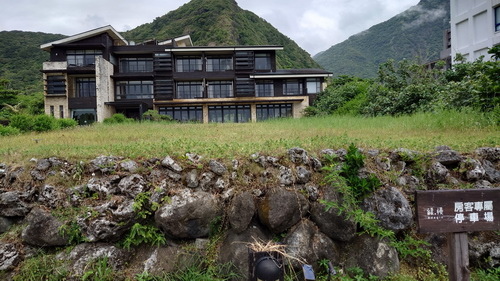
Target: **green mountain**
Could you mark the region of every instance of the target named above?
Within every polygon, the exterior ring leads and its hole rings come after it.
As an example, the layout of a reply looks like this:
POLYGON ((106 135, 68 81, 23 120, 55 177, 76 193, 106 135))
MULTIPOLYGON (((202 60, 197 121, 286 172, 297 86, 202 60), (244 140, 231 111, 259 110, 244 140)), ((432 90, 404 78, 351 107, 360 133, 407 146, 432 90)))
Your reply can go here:
POLYGON ((416 59, 420 62, 424 63, 439 59, 439 54, 443 49, 443 38, 444 30, 449 29, 450 12, 449 5, 449 0, 421 0, 419 4, 384 22, 376 25, 363 32, 352 36, 345 41, 331 47, 327 50, 314 56, 314 60, 320 64, 323 68, 334 73, 334 76, 341 75, 350 75, 368 78, 375 77, 380 64, 390 59, 398 61, 404 59, 416 59))
POLYGON ((279 68, 318 68, 319 66, 310 55, 289 38, 282 34, 270 24, 253 13, 240 8, 234 0, 192 0, 177 9, 157 18, 153 22, 142 25, 123 34, 125 38, 138 42, 155 38, 162 40, 189 34, 193 41, 193 45, 203 46, 260 45, 283 45, 285 50, 277 52, 279 68))
POLYGON ((10 88, 27 92, 39 92, 43 91, 42 77, 41 70, 43 62, 49 59, 49 53, 42 51, 39 47, 41 44, 61 39, 65 35, 51 34, 36 32, 10 31, 0 31, 0 78, 10 80, 10 88))

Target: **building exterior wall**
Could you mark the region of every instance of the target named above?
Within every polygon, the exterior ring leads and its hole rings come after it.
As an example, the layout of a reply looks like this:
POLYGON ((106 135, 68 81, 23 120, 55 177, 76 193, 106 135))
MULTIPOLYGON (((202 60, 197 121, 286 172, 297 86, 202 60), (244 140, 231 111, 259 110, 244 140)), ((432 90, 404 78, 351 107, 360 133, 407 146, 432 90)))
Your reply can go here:
POLYGON ((477 59, 481 56, 485 56, 485 61, 492 58, 487 52, 489 48, 500 44, 500 32, 495 30, 495 8, 500 6, 500 0, 450 0, 451 18, 450 22, 451 28, 451 55, 453 59, 459 54, 463 55, 468 61, 473 61, 477 59))
POLYGON ((102 122, 106 118, 111 117, 115 112, 114 108, 110 106, 105 104, 105 103, 114 101, 114 83, 111 77, 113 73, 114 69, 113 65, 102 57, 97 57, 95 66, 96 68, 96 107, 97 122, 102 122))

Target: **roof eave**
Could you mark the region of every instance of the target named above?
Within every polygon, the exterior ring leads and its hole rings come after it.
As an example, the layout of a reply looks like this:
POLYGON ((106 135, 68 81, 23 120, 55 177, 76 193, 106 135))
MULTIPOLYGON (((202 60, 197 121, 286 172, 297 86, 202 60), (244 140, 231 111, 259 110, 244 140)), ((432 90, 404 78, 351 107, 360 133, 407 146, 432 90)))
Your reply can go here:
POLYGON ((116 31, 111 25, 105 26, 88 31, 74 35, 55 41, 40 45, 41 50, 49 51, 54 45, 61 44, 65 44, 85 39, 96 35, 105 32, 109 34, 114 40, 118 40, 118 45, 128 45, 128 43, 123 36, 116 31))

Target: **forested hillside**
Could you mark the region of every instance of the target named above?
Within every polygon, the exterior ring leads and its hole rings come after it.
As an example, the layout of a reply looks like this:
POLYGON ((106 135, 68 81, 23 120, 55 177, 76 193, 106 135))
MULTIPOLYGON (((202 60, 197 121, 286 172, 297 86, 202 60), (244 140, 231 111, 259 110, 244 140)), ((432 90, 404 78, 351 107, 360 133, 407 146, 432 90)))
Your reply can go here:
POLYGON ((154 38, 161 40, 188 34, 192 37, 194 45, 201 46, 226 45, 284 45, 284 51, 278 51, 278 68, 317 68, 318 64, 312 59, 310 55, 289 38, 282 34, 270 24, 253 13, 240 8, 234 0, 193 0, 179 8, 163 16, 157 18, 152 22, 123 33, 126 38, 138 42, 154 38))
POLYGON ((42 75, 40 71, 42 67, 42 63, 49 59, 49 54, 43 51, 38 47, 42 44, 60 39, 65 35, 43 33, 39 32, 7 31, 0 31, 0 78, 6 79, 10 81, 9 89, 11 88, 25 92, 39 92, 43 90, 42 75))
POLYGON ((385 22, 378 24, 363 32, 352 36, 347 40, 334 46, 323 52, 313 57, 325 69, 333 72, 334 76, 343 75, 351 75, 366 78, 376 77, 378 66, 390 59, 398 61, 404 59, 416 59, 422 63, 424 63, 438 59, 440 51, 443 50, 443 31, 449 28, 449 0, 421 0, 419 4, 385 22))

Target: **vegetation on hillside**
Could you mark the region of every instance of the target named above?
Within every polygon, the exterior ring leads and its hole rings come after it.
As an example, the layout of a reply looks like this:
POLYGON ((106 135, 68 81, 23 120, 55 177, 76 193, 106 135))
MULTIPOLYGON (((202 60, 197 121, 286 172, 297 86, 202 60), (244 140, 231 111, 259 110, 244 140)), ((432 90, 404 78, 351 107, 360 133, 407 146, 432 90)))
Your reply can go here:
POLYGON ((156 18, 153 22, 141 25, 134 29, 123 33, 127 39, 138 42, 144 41, 155 38, 162 40, 189 34, 196 46, 266 45, 283 45, 285 50, 277 52, 279 68, 319 68, 318 64, 313 60, 307 52, 302 49, 293 41, 281 33, 270 24, 253 13, 240 8, 234 0, 193 0, 179 8, 163 16, 156 18))
MULTIPOLYGON (((461 110, 465 108, 470 108, 481 112, 490 111, 500 120, 500 79, 500 61, 481 61, 467 62, 459 55, 452 69, 446 70, 440 68, 430 69, 417 63, 407 60, 403 60, 397 63, 392 60, 380 65, 377 79, 363 79, 355 77, 344 76, 334 79, 330 86, 320 94, 314 105, 306 110, 308 115, 336 114, 343 114, 371 116, 412 114, 416 112, 437 112, 443 110, 461 110)), ((493 47, 489 52, 495 57, 500 56, 500 47, 493 47)))
POLYGON ((42 63, 49 59, 49 54, 40 49, 40 45, 49 42, 61 39, 64 35, 35 32, 12 31, 0 31, 0 77, 9 80, 12 88, 19 90, 25 93, 39 92, 43 91, 42 75, 40 71, 42 68, 42 63))
POLYGON ((445 30, 449 29, 450 9, 448 0, 421 0, 419 4, 385 22, 378 24, 363 32, 352 36, 347 40, 331 47, 327 50, 313 57, 325 69, 334 73, 334 76, 349 75, 365 78, 376 78, 378 66, 390 59, 397 61, 408 59, 412 60, 416 58, 422 64, 439 59, 439 54, 443 49, 443 34, 445 30))

